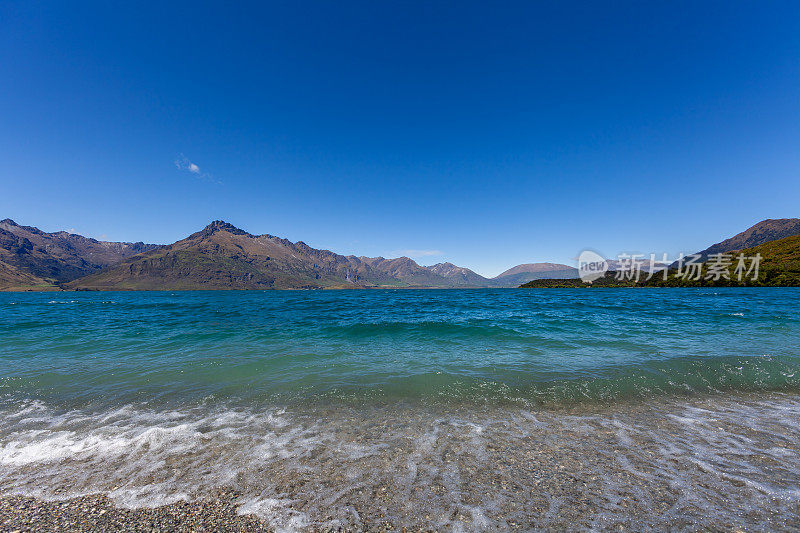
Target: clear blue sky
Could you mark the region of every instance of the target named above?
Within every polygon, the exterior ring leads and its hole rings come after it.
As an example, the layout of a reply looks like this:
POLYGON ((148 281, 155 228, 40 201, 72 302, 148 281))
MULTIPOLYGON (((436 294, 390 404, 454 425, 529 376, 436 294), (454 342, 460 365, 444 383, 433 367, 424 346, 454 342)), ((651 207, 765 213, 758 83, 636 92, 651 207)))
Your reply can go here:
POLYGON ((0 215, 50 231, 67 228, 95 238, 170 243, 220 218, 254 233, 271 233, 342 253, 386 256, 413 249, 422 265, 447 260, 491 276, 519 262, 568 261, 586 246, 605 253, 697 251, 762 219, 800 216, 800 2, 375 2, 187 3, 3 1, 0 5, 0 215))

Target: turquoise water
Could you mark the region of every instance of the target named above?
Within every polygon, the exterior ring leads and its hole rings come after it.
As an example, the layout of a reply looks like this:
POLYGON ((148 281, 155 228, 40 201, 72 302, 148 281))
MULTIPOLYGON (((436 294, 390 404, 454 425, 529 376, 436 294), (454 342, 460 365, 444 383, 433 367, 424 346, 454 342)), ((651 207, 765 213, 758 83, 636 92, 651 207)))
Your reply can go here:
POLYGON ((106 494, 117 505, 136 508, 217 497, 219 490, 233 491, 239 512, 256 514, 278 531, 395 529, 460 531, 501 530, 798 530, 800 515, 800 290, 791 288, 756 289, 668 289, 208 292, 0 293, 0 496, 23 495, 54 500, 94 493, 106 494))
POLYGON ((374 401, 404 399, 448 401, 548 403, 569 400, 606 400, 634 396, 731 390, 790 390, 800 386, 800 290, 767 288, 739 290, 509 290, 266 292, 144 292, 0 294, 0 394, 48 399, 71 405, 141 401, 179 403, 225 399, 248 401, 374 401))

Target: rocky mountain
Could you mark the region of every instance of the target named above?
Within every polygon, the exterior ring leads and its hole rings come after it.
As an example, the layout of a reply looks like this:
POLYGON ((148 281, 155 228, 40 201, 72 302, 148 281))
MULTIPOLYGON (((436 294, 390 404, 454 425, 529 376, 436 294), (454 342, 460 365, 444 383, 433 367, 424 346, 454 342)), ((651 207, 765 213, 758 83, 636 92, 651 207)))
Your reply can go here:
POLYGON ((445 278, 451 281, 455 286, 474 287, 487 287, 493 285, 492 280, 486 278, 469 269, 463 267, 459 267, 449 262, 445 262, 425 267, 423 267, 437 275, 445 278))
POLYGON ((140 243, 112 242, 101 241, 62 231, 51 233, 44 232, 34 227, 20 225, 9 219, 5 219, 0 222, 0 261, 24 275, 29 275, 48 282, 67 282, 98 271, 134 255, 156 248, 156 245, 140 243))
POLYGON ((18 290, 42 289, 57 288, 52 282, 25 272, 21 271, 17 268, 4 262, 0 261, 0 289, 7 290, 18 290))
POLYGON ((272 235, 253 235, 224 221, 214 221, 204 229, 170 245, 161 247, 128 259, 102 272, 79 279, 67 284, 67 288, 84 289, 301 289, 379 287, 453 287, 452 282, 406 257, 393 259, 344 256, 325 250, 314 249, 302 242, 295 243, 272 235))
POLYGON ((761 221, 744 231, 732 237, 715 244, 700 252, 699 252, 704 258, 711 254, 729 252, 751 248, 772 241, 796 235, 800 235, 800 219, 796 218, 789 218, 787 219, 769 219, 761 221))
POLYGON ((517 287, 532 280, 543 279, 566 279, 578 277, 578 270, 565 264, 551 263, 530 263, 518 265, 507 270, 492 279, 495 286, 510 287, 517 287))
MULTIPOLYGON (((518 265, 490 280, 468 269, 449 263, 421 266, 408 257, 391 258, 342 255, 326 250, 315 249, 300 241, 295 243, 272 235, 254 235, 225 222, 216 221, 186 238, 165 246, 140 243, 103 242, 66 232, 49 233, 5 219, 0 222, 0 290, 14 290, 60 288, 88 290, 185 289, 298 289, 408 287, 450 288, 455 287, 517 287, 528 282, 541 279, 568 280, 578 278, 577 269, 561 263, 533 263, 518 265)), ((754 248, 774 242, 782 236, 800 235, 800 219, 764 220, 744 232, 704 250, 703 254, 754 248)), ((783 272, 792 260, 781 257, 777 271, 783 272)))
POLYGON ((445 278, 418 264, 408 257, 403 257, 391 259, 386 259, 382 257, 370 258, 362 256, 357 258, 351 256, 347 257, 352 260, 357 260, 367 265, 377 273, 380 273, 386 276, 388 280, 396 280, 405 285, 412 286, 447 287, 453 286, 453 284, 445 278))

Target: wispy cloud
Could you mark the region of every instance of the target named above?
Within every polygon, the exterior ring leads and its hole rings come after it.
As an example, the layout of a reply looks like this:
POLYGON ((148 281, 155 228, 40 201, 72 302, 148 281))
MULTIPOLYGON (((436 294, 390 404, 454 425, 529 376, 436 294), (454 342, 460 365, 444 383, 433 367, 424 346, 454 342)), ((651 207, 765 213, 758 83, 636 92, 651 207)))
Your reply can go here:
POLYGON ((222 183, 209 173, 203 172, 199 166, 187 158, 184 154, 180 154, 174 162, 176 168, 190 173, 199 179, 216 183, 222 183))
POLYGON ((405 256, 411 258, 417 258, 433 256, 437 256, 444 255, 443 251, 437 250, 427 250, 407 249, 402 250, 395 250, 390 252, 390 256, 395 257, 401 256, 405 256))

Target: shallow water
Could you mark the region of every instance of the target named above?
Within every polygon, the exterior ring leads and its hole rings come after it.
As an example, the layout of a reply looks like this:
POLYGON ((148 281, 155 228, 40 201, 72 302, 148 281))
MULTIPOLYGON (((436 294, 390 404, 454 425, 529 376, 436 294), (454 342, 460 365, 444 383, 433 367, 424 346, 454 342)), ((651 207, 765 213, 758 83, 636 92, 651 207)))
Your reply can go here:
POLYGON ((100 402, 111 407, 136 400, 180 406, 210 398, 253 402, 426 400, 436 402, 510 402, 539 404, 575 400, 599 400, 721 390, 799 389, 800 289, 680 290, 501 290, 79 293, 0 294, 0 391, 18 397, 40 398, 78 407, 100 402))
POLYGON ((1 492, 57 499, 101 492, 123 507, 143 507, 213 496, 217 488, 232 488, 240 493, 239 512, 256 514, 280 529, 319 527, 375 528, 379 526, 460 530, 554 528, 696 529, 701 528, 795 529, 800 526, 800 397, 794 394, 774 394, 658 400, 608 406, 532 409, 511 406, 451 407, 437 409, 429 406, 262 408, 202 406, 166 411, 130 404, 113 411, 57 410, 35 402, 6 410, 0 440, 1 492))
POLYGON ((216 488, 232 487, 241 493, 240 512, 258 514, 279 528, 395 526, 458 529, 649 527, 791 529, 800 526, 800 373, 800 291, 795 289, 623 290, 542 290, 0 294, 0 493, 58 498, 104 491, 119 505, 137 507, 211 496, 216 488))

